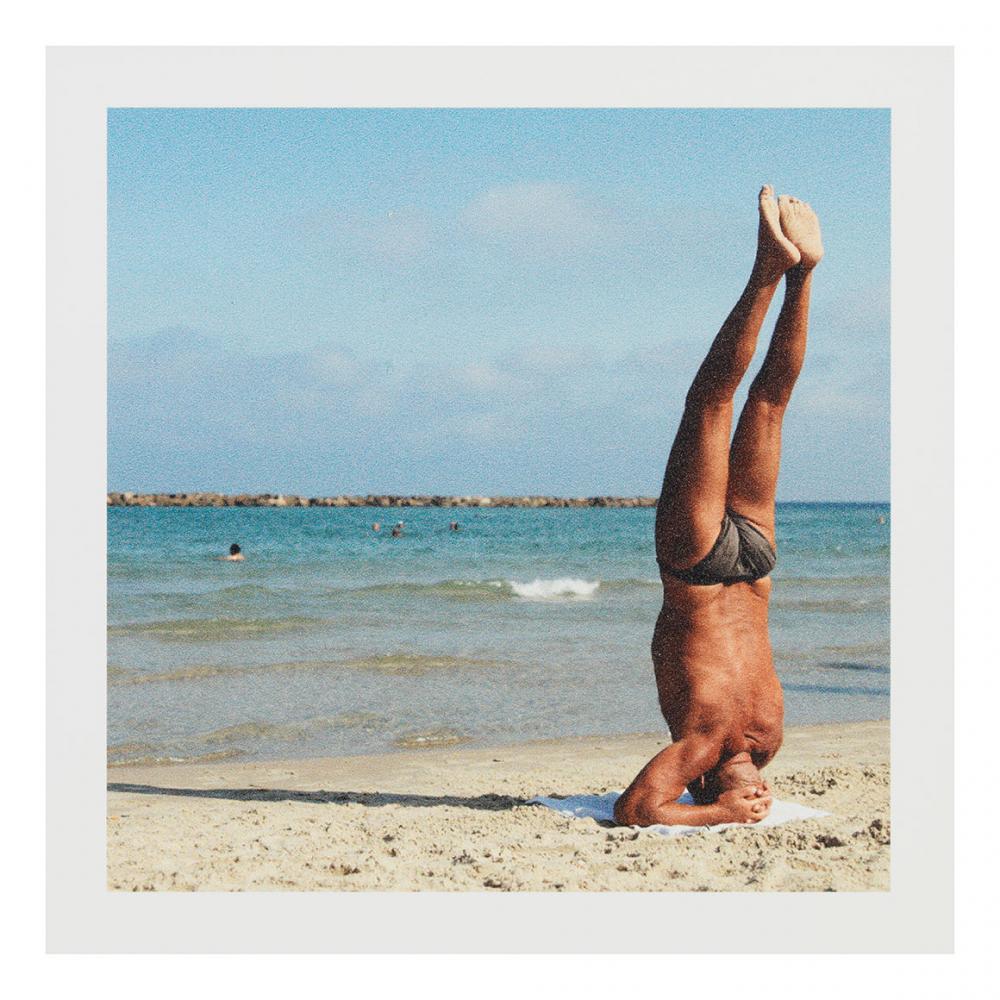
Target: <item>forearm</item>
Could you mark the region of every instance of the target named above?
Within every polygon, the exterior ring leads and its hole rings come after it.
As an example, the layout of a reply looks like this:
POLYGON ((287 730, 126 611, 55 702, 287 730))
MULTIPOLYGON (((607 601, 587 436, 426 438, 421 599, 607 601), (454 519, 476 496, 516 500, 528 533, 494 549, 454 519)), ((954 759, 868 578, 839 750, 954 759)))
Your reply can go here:
POLYGON ((649 800, 633 799, 625 794, 616 803, 614 814, 616 822, 622 825, 648 826, 661 824, 668 825, 704 826, 713 825, 729 821, 724 809, 717 803, 698 805, 675 802, 653 802, 649 800))
POLYGON ((706 826, 724 821, 723 810, 717 803, 698 805, 681 804, 677 801, 688 783, 709 770, 720 758, 722 741, 705 735, 685 738, 670 744, 651 759, 617 800, 614 811, 614 819, 621 825, 647 826, 657 824, 706 826))

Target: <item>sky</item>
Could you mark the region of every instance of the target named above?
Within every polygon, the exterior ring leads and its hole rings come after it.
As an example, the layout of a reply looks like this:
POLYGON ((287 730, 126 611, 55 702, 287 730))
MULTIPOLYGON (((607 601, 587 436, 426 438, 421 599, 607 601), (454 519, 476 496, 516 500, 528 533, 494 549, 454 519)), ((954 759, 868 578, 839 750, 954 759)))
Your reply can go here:
MULTIPOLYGON (((877 109, 111 109, 108 114, 108 486, 111 490, 232 492, 655 495, 691 377, 749 275, 755 241, 757 192, 764 181, 810 202, 821 218, 826 255, 814 278, 808 355, 785 422, 779 500, 886 500, 889 495, 889 111, 877 109)), ((765 324, 747 384, 762 359, 780 302, 780 291, 765 324)))

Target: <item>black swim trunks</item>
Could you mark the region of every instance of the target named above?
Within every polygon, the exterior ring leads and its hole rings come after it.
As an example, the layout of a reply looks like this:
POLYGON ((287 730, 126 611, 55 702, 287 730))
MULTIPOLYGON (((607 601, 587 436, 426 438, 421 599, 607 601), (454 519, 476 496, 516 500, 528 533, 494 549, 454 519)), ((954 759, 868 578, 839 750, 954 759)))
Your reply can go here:
POLYGON ((710 552, 694 566, 687 569, 679 570, 659 564, 662 571, 687 583, 696 585, 725 584, 754 581, 769 575, 776 563, 776 552, 766 537, 743 516, 728 510, 724 515, 719 535, 710 552))

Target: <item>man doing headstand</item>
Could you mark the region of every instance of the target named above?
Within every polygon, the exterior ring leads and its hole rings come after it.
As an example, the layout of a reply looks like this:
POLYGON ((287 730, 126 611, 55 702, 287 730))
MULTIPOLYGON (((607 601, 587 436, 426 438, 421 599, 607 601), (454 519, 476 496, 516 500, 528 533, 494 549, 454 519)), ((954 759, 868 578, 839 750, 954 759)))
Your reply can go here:
POLYGON ((655 523, 656 551, 665 597, 654 632, 652 652, 660 706, 673 740, 644 767, 615 804, 615 820, 627 825, 757 823, 769 813, 772 795, 760 771, 774 756, 782 743, 783 695, 773 664, 768 628, 769 575, 775 563, 775 501, 783 416, 804 359, 812 271, 823 253, 818 219, 808 204, 784 195, 776 201, 771 186, 764 186, 759 197, 759 226, 756 259, 746 288, 717 335, 688 392, 683 416, 668 460, 655 523), (786 279, 784 300, 763 365, 754 380, 730 443, 734 394, 753 357, 761 325, 782 276, 786 279), (676 802, 686 787, 695 804, 676 802))

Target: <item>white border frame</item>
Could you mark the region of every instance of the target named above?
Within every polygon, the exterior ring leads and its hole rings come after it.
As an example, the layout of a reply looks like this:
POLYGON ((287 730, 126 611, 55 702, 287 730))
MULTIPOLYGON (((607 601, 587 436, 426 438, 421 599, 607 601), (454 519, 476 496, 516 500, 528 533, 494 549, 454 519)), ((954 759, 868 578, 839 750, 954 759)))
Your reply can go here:
POLYGON ((308 48, 50 48, 48 63, 48 496, 74 500, 48 506, 47 847, 48 949, 57 952, 713 952, 949 952, 953 946, 953 810, 947 807, 953 780, 953 555, 936 544, 933 575, 925 565, 927 510, 937 527, 953 523, 953 237, 950 195, 953 183, 953 56, 948 48, 308 48), (776 107, 788 105, 791 79, 795 106, 888 107, 892 110, 893 309, 892 318, 892 633, 893 673, 892 889, 885 893, 833 894, 574 894, 382 893, 118 894, 105 889, 105 404, 106 268, 105 235, 106 109, 121 106, 776 107), (719 926, 739 929, 721 939, 719 926), (924 808, 931 789, 935 809, 924 808))

